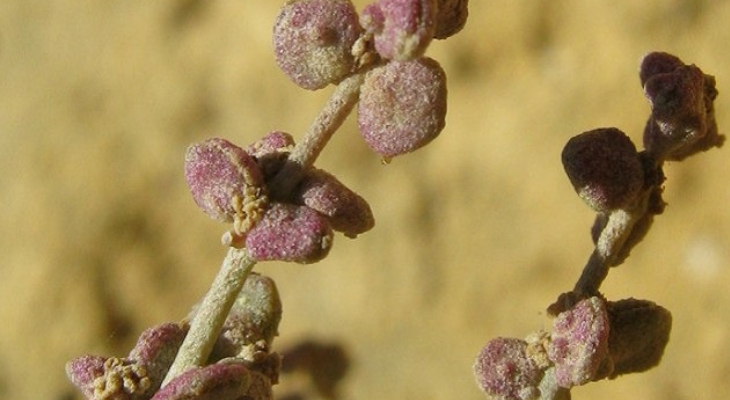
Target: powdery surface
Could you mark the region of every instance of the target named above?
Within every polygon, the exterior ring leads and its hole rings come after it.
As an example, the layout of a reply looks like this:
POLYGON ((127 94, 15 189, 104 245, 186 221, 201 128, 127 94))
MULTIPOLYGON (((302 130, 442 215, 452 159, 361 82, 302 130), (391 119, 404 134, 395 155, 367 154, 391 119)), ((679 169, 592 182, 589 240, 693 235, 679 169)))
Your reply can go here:
MULTIPOLYGON (((339 399, 483 399, 471 375, 474 357, 489 339, 499 336, 521 337, 550 323, 543 310, 561 292, 571 288, 591 250, 589 231, 594 215, 575 194, 559 163, 562 146, 574 134, 597 127, 617 126, 637 141, 649 112, 637 75, 640 56, 651 50, 666 50, 718 77, 717 118, 722 132, 730 130, 729 4, 710 1, 627 2, 622 4, 573 0, 556 4, 504 1, 470 1, 470 20, 460 35, 432 45, 427 54, 440 62, 450 80, 446 130, 429 146, 384 166, 359 138, 352 116, 317 163, 369 200, 377 220, 375 228, 354 241, 338 236, 329 258, 315 266, 264 264, 256 268, 276 278, 285 308, 277 348, 288 348, 308 340, 341 349, 351 365, 333 393, 339 399)), ((270 35, 280 4, 273 2, 152 1, 35 3, 19 0, 4 0, 0 6, 0 314, 0 399, 79 399, 64 375, 64 362, 86 353, 123 356, 146 327, 182 318, 205 291, 225 252, 218 243, 225 226, 209 221, 189 197, 183 176, 183 155, 189 143, 218 135, 243 146, 277 128, 300 138, 331 90, 313 93, 298 88, 276 68, 270 35)), ((730 214, 722 209, 730 202, 728 148, 667 165, 666 200, 670 203, 645 241, 635 249, 625 265, 611 271, 604 291, 613 300, 632 296, 655 301, 673 312, 675 326, 663 363, 651 372, 575 389, 574 399, 713 399, 730 397, 730 317, 730 214)), ((322 398, 305 373, 285 373, 277 394, 301 393, 308 399, 322 398)))

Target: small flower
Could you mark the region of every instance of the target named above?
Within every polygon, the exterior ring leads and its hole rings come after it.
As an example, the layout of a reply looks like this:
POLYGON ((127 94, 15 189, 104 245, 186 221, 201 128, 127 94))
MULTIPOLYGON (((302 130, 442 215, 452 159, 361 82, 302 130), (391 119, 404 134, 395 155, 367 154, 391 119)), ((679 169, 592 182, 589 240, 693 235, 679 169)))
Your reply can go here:
POLYGON ((141 335, 135 347, 130 353, 128 357, 122 358, 113 357, 85 356, 70 361, 66 366, 66 372, 72 383, 78 387, 88 400, 101 400, 120 399, 141 400, 150 398, 160 386, 181 344, 186 332, 184 328, 177 324, 171 323, 167 323, 145 330, 141 335))
POLYGON ((282 9, 276 21, 274 29, 274 46, 278 65, 296 84, 305 89, 316 90, 332 83, 336 83, 352 72, 355 62, 351 50, 361 31, 358 21, 358 16, 350 0, 294 0, 288 2, 282 9))
POLYGON ((233 222, 233 234, 243 236, 261 217, 268 201, 264 184, 264 179, 256 160, 239 147, 223 139, 216 138, 192 145, 188 149, 185 156, 185 176, 194 200, 198 206, 212 218, 222 222, 233 222))
POLYGON ((331 247, 332 241, 332 230, 326 218, 311 208, 283 203, 273 203, 266 212, 261 221, 248 233, 245 243, 250 257, 257 261, 277 260, 284 261, 292 261, 305 264, 319 261, 327 255, 331 247))
POLYGON ((365 7, 360 20, 364 29, 373 36, 375 49, 383 58, 402 61, 415 59, 423 55, 435 32, 435 25, 436 7, 435 0, 381 0, 365 7))
POLYGON ((601 212, 609 211, 629 206, 635 201, 644 185, 644 171, 641 159, 629 137, 616 128, 600 128, 580 134, 570 139, 564 148, 562 154, 562 160, 564 168, 575 190, 584 201, 595 210, 601 212))
POLYGON ((609 326, 608 316, 604 302, 599 297, 593 297, 579 302, 571 309, 560 314, 554 321, 550 344, 548 348, 548 356, 555 365, 556 382, 559 386, 567 388, 584 384, 594 379, 599 368, 608 354, 609 326))
POLYGON ((175 323, 164 323, 155 327, 145 330, 138 339, 137 343, 128 356, 128 359, 137 361, 140 365, 144 366, 152 383, 151 387, 153 391, 158 389, 174 360, 179 348, 183 341, 187 332, 187 328, 175 323))
POLYGON ((372 149, 386 158, 392 157, 413 151, 427 144, 437 137, 445 125, 447 87, 445 73, 437 62, 428 58, 421 58, 416 60, 406 61, 392 61, 371 71, 367 74, 361 89, 360 101, 358 107, 358 124, 361 134, 366 142, 372 149))
POLYGON ((497 338, 490 341, 480 352, 473 367, 476 381, 480 387, 492 400, 522 400, 535 399, 540 393, 538 388, 544 373, 531 358, 527 356, 526 352, 528 344, 524 340, 509 338, 497 338))

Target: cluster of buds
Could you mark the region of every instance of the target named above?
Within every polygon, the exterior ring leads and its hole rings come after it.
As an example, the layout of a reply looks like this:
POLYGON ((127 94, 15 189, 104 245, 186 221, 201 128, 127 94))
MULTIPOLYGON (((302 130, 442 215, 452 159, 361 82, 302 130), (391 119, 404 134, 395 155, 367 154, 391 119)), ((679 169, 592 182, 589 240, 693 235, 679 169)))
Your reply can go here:
POLYGON ((435 60, 425 57, 424 53, 433 38, 444 39, 460 31, 467 19, 467 0, 380 0, 365 7, 359 16, 350 0, 295 0, 287 3, 277 18, 274 30, 274 44, 278 66, 297 84, 306 89, 314 90, 337 83, 354 74, 364 74, 358 106, 358 127, 365 142, 386 160, 415 150, 434 140, 445 126, 446 104, 446 79, 444 71, 435 60))
POLYGON ((652 111, 645 128, 643 139, 644 150, 639 152, 628 136, 616 128, 602 128, 582 133, 569 140, 562 152, 563 166, 577 194, 598 213, 591 232, 595 248, 573 290, 562 294, 547 310, 554 318, 552 333, 538 332, 525 340, 500 338, 490 341, 478 356, 474 369, 477 382, 489 398, 503 400, 570 399, 570 388, 598 380, 646 370, 658 364, 668 342, 671 328, 671 314, 665 309, 649 301, 630 299, 613 302, 605 300, 599 289, 610 268, 623 264, 632 249, 647 234, 655 216, 663 212, 665 205, 662 195, 665 178, 663 167, 666 160, 676 161, 723 144, 725 137, 719 134, 714 114, 714 101, 718 94, 713 77, 667 53, 655 52, 645 56, 641 64, 640 79, 652 111))
POLYGON ((127 357, 120 358, 114 357, 84 356, 71 361, 66 365, 66 372, 71 380, 89 400, 167 400, 200 399, 234 400, 239 399, 268 400, 273 399, 272 386, 277 383, 280 366, 280 357, 271 349, 281 316, 281 304, 275 284, 269 277, 251 273, 235 302, 205 366, 193 368, 180 375, 161 388, 162 383, 189 328, 188 320, 196 314, 194 309, 188 319, 178 323, 165 323, 144 331, 127 357))
POLYGON ((289 152, 294 145, 291 135, 281 132, 273 132, 243 149, 224 139, 211 139, 189 146, 185 159, 185 176, 196 204, 212 218, 222 222, 232 223, 232 227, 223 237, 224 243, 237 248, 245 247, 250 257, 256 261, 276 260, 309 263, 318 261, 327 255, 332 245, 334 229, 352 238, 372 228, 374 224, 374 218, 367 202, 327 172, 314 168, 307 170, 294 190, 286 198, 271 198, 269 188, 277 173, 287 161, 289 152))
POLYGON ((612 303, 596 296, 579 301, 572 308, 559 314, 554 320, 552 332, 538 331, 525 339, 507 338, 497 338, 490 341, 478 355, 474 368, 476 382, 491 400, 569 400, 572 387, 607 378, 612 379, 624 374, 644 371, 658 364, 668 341, 671 327, 671 314, 665 309, 649 301, 630 299, 612 303))

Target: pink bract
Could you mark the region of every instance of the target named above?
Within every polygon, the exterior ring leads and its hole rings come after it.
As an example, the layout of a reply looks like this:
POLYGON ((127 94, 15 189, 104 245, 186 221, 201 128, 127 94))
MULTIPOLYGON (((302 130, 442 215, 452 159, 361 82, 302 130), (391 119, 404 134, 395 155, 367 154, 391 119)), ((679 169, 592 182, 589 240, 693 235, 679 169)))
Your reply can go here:
POLYGON ((361 90, 360 101, 358 107, 358 124, 361 134, 368 145, 375 151, 385 157, 391 157, 411 152, 427 144, 437 137, 445 126, 447 88, 445 73, 437 62, 427 57, 415 60, 399 62, 393 61, 374 69, 367 74, 361 90))
POLYGON ((194 200, 198 206, 212 218, 221 222, 233 222, 235 215, 239 212, 236 199, 243 200, 246 196, 246 187, 263 186, 263 177, 255 160, 241 148, 224 139, 214 138, 190 146, 187 150, 185 157, 185 177, 194 200))
POLYGON ((334 230, 341 232, 350 237, 354 237, 371 229, 374 225, 375 221, 370 207, 366 200, 348 188, 335 177, 323 170, 311 169, 304 178, 295 192, 295 199, 310 208, 314 209, 327 217, 334 230))
POLYGON ((490 341, 480 352, 473 367, 476 381, 480 387, 491 399, 508 400, 517 400, 532 399, 539 395, 538 387, 544 373, 531 358, 526 355, 527 341, 511 338, 497 338, 490 341))
POLYGON ((548 349, 548 356, 555 365, 556 382, 562 387, 569 388, 573 386, 582 385, 592 380, 601 364, 608 355, 609 321, 605 304, 598 296, 578 302, 573 308, 558 315, 554 321, 550 345, 548 349))
POLYGON ((278 65, 296 84, 303 88, 312 90, 319 89, 329 84, 338 82, 353 71, 354 59, 351 48, 359 36, 361 30, 359 25, 357 12, 349 0, 295 0, 287 3, 282 9, 276 21, 274 29, 274 46, 278 65))
POLYGON ((363 27, 368 33, 372 34, 376 51, 384 58, 394 60, 409 60, 422 56, 434 36, 436 7, 435 0, 381 0, 367 6, 363 11, 360 20, 363 27))
POLYGON ((282 203, 273 203, 264 215, 262 219, 248 234, 246 238, 246 247, 251 258, 257 261, 277 260, 282 261, 292 261, 305 264, 319 261, 327 255, 332 245, 332 230, 326 218, 316 211, 308 207, 282 203))

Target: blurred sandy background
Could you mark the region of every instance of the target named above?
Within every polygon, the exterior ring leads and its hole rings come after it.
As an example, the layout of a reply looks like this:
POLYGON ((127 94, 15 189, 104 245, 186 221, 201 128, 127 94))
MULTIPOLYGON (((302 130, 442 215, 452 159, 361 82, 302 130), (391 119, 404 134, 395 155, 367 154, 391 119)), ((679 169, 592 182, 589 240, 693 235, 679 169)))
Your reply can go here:
MULTIPOLYGON (((472 378, 472 359, 487 340, 499 335, 521 337, 550 323, 543 310, 562 291, 571 288, 592 248, 588 232, 594 215, 574 194, 558 160, 563 144, 574 134, 597 127, 618 126, 638 142, 648 111, 636 73, 643 53, 665 49, 717 76, 720 95, 716 104, 721 131, 730 127, 730 1, 675 0, 645 2, 472 0, 469 23, 461 34, 431 46, 428 54, 441 62, 449 77, 449 114, 443 135, 424 149, 383 166, 359 138, 351 117, 318 161, 369 200, 378 220, 375 229, 354 241, 339 236, 330 257, 315 266, 262 264, 257 269, 276 278, 286 309, 277 348, 285 351, 306 341, 337 348, 348 367, 328 396, 304 373, 285 374, 277 393, 281 399, 483 399, 472 378)), ((182 175, 182 156, 188 143, 217 135, 245 145, 275 128, 300 137, 332 90, 308 92, 294 86, 276 67, 269 33, 282 1, 184 0, 80 0, 54 1, 1 0, 0 13, 0 399, 79 399, 65 377, 64 362, 81 354, 125 355, 145 327, 183 317, 206 290, 224 254, 218 240, 223 227, 207 219, 190 200, 182 175)), ((610 299, 633 297, 654 300, 674 312, 674 330, 663 363, 650 372, 574 389, 574 399, 730 399, 730 214, 723 209, 730 202, 728 148, 667 166, 666 211, 626 264, 611 273, 603 289, 610 299)))

